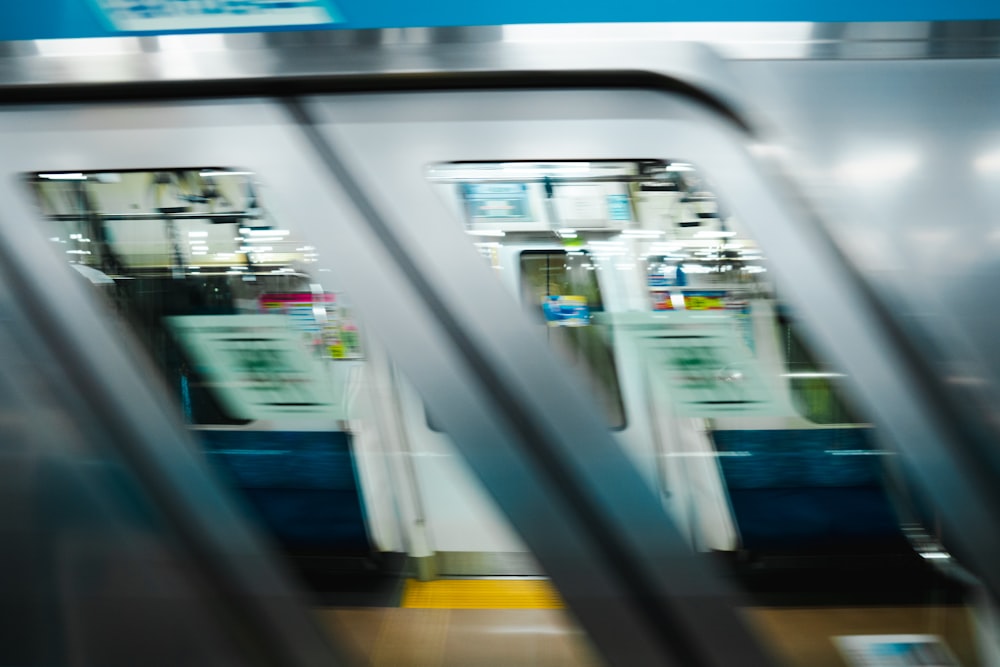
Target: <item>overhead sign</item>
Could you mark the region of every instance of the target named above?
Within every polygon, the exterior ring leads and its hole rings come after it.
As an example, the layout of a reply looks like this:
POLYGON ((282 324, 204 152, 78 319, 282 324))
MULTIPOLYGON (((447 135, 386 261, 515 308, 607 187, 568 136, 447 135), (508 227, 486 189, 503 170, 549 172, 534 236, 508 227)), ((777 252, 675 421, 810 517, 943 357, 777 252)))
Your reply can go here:
POLYGON ((323 348, 332 359, 358 359, 362 357, 357 326, 350 317, 348 310, 339 303, 335 294, 327 293, 295 292, 297 293, 268 293, 258 297, 262 312, 286 315, 294 327, 303 333, 305 339, 312 348, 323 348))
POLYGON ((494 221, 517 222, 531 221, 531 211, 529 206, 527 185, 520 183, 502 183, 472 184, 466 183, 461 186, 462 195, 470 222, 489 222, 494 221))
POLYGON ((237 28, 277 28, 285 26, 323 25, 338 22, 339 15, 329 0, 94 0, 100 13, 116 32, 148 32, 157 33, 194 30, 223 30, 237 28))

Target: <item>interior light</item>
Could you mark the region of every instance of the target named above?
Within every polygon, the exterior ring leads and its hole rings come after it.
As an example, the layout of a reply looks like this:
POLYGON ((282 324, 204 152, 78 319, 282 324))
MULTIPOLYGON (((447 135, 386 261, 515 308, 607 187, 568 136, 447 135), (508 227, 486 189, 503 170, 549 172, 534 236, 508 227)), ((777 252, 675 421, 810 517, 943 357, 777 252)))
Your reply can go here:
POLYGON ((199 175, 203 177, 235 176, 249 176, 253 175, 253 172, 243 171, 227 171, 205 170, 199 172, 199 175))
POLYGON ((834 168, 833 173, 841 181, 856 185, 872 185, 879 184, 905 176, 919 165, 920 161, 918 154, 908 150, 902 150, 897 152, 876 153, 851 159, 841 163, 834 168))
POLYGON ((505 232, 502 230, 466 230, 467 234, 475 236, 501 237, 505 237, 505 232))
POLYGON ((112 37, 110 38, 56 39, 34 40, 40 56, 72 57, 100 55, 115 55, 140 52, 141 48, 138 38, 130 37, 112 37))
POLYGON ((695 237, 698 238, 728 238, 736 236, 736 231, 718 231, 704 230, 696 232, 695 237))
POLYGON ((183 53, 213 51, 224 51, 226 47, 225 36, 220 34, 184 34, 180 35, 165 35, 157 37, 157 41, 160 51, 167 52, 183 53))
POLYGON ((48 180, 86 180, 87 176, 81 172, 72 172, 68 173, 49 173, 39 174, 39 177, 48 180))

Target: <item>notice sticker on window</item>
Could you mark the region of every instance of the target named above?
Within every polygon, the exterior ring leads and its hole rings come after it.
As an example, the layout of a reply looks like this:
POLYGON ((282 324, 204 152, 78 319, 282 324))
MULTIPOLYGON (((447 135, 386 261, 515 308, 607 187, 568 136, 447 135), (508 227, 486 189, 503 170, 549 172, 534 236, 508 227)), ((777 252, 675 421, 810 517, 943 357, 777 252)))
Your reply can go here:
POLYGON ((549 326, 586 326, 590 324, 590 311, 585 296, 566 295, 564 296, 548 296, 543 298, 542 307, 549 326))
POLYGON ((850 667, 960 667, 960 664, 939 636, 928 635, 858 635, 834 637, 834 641, 850 667))
POLYGON ((94 0, 99 11, 115 30, 123 32, 152 32, 157 33, 193 30, 260 29, 337 23, 342 19, 330 0, 94 0))

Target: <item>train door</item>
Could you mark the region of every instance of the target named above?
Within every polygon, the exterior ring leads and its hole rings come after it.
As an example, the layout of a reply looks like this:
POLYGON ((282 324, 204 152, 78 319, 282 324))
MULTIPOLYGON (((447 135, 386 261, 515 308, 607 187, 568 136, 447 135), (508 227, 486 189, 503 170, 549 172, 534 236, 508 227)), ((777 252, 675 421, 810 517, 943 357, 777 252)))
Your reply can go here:
MULTIPOLYGON (((794 406, 796 384, 779 340, 779 311, 765 254, 742 220, 755 212, 734 211, 725 191, 718 193, 706 143, 678 139, 693 128, 709 131, 682 114, 661 126, 641 121, 621 122, 633 132, 610 138, 617 121, 580 115, 574 122, 545 134, 561 111, 556 94, 534 98, 526 93, 516 121, 467 116, 461 129, 433 120, 407 120, 384 111, 374 120, 348 105, 315 103, 328 138, 341 146, 362 178, 378 173, 371 196, 403 211, 431 211, 487 260, 494 275, 544 322, 545 337, 579 353, 581 344, 567 342, 594 334, 612 362, 590 363, 570 371, 595 400, 621 446, 697 548, 718 551, 815 548, 816 535, 841 525, 833 541, 867 549, 865 531, 853 532, 857 507, 878 507, 877 516, 894 517, 897 510, 882 488, 884 472, 868 438, 852 439, 846 429, 817 434, 794 406), (815 512, 792 519, 765 526, 778 532, 761 540, 763 518, 782 506, 794 486, 816 503, 815 512), (642 152, 642 137, 664 137, 660 156, 637 151, 633 160, 621 160, 628 135, 642 152), (755 439, 786 438, 775 453, 787 466, 755 450, 755 439), (856 486, 872 490, 860 506, 837 500, 856 486), (825 477, 808 471, 826 468, 826 458, 844 474, 825 477), (565 278, 592 273, 591 285, 565 278), (400 151, 404 135, 423 137, 400 151), (583 131, 590 139, 582 146, 573 140, 583 131), (764 470, 786 470, 780 479, 764 470), (810 433, 793 434, 797 423, 810 433), (829 492, 831 501, 812 498, 829 492)), ((492 512, 457 533, 464 552, 496 549, 497 523, 492 512)), ((484 503, 454 503, 430 490, 440 525, 457 527, 482 511, 484 503)), ((873 533, 906 550, 895 522, 881 521, 873 533)), ((482 94, 461 98, 474 110, 477 104, 510 104, 511 97, 482 94)), ((439 437, 431 466, 440 469, 453 454, 439 437)), ((423 243, 434 244, 448 232, 412 229, 423 243)), ((819 383, 839 375, 821 368, 810 368, 819 383)), ((416 406, 409 421, 428 438, 416 406)), ((443 477, 432 475, 428 485, 437 490, 443 477)), ((716 166, 723 178, 734 168, 716 166)), ((434 545, 435 519, 429 528, 434 545)))

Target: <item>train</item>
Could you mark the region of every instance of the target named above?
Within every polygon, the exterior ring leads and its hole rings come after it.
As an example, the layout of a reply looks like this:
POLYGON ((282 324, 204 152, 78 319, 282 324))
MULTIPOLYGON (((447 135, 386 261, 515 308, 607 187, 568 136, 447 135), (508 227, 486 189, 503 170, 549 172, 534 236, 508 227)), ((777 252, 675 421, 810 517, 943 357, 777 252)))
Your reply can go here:
POLYGON ((983 414, 996 378, 989 322, 976 305, 996 267, 989 254, 997 175, 994 60, 882 53, 899 45, 844 39, 846 53, 755 54, 670 41, 508 41, 492 39, 358 46, 360 74, 336 60, 344 48, 267 47, 289 72, 250 72, 259 61, 235 62, 215 50, 151 81, 118 74, 82 85, 21 84, 0 114, 4 202, 25 236, 26 272, 72 271, 123 337, 135 339, 158 371, 156 382, 210 465, 283 551, 329 567, 372 568, 400 554, 421 577, 545 574, 519 521, 539 503, 517 507, 518 471, 493 464, 490 449, 532 420, 567 447, 602 428, 693 551, 749 556, 941 555, 941 479, 899 458, 959 438, 934 426, 952 418, 990 430, 983 414), (426 69, 395 66, 396 51, 428 55, 426 69), (487 405, 507 405, 526 413, 503 426, 487 405), (928 386, 973 398, 927 404, 928 386), (588 407, 567 421, 563 400, 588 407), (927 366, 919 385, 906 373, 927 366), (464 349, 471 367, 454 365, 464 349))

